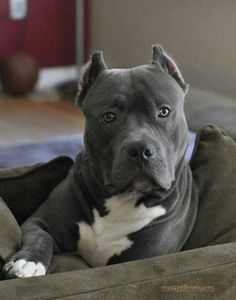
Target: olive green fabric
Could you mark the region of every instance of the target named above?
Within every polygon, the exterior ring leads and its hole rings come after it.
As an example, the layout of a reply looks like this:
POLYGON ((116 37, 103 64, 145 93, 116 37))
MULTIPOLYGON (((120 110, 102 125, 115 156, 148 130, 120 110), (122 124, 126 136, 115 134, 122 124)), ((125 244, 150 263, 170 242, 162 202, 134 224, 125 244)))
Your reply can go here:
POLYGON ((31 166, 6 169, 0 169, 0 197, 2 197, 7 205, 10 209, 20 225, 24 220, 32 214, 42 202, 46 200, 49 194, 52 190, 67 174, 74 161, 68 157, 58 157, 46 163, 42 163, 31 166))
POLYGON ((16 279, 0 282, 0 299, 9 299, 26 300, 73 299, 107 299, 111 300, 150 299, 182 300, 199 299, 205 300, 218 299, 235 299, 236 291, 236 243, 206 247, 189 251, 120 264, 84 270, 61 273, 25 279, 16 279))
MULTIPOLYGON (((21 232, 16 220, 6 205, 4 201, 0 198, 0 268, 2 267, 5 260, 11 255, 17 251, 21 244, 21 232)), ((1 274, 0 277, 1 279, 1 274)))
POLYGON ((222 130, 213 126, 207 126, 198 133, 195 150, 192 159, 190 163, 193 175, 196 181, 199 191, 199 210, 194 228, 183 249, 191 249, 211 245, 221 244, 236 241, 236 142, 222 130))
POLYGON ((49 269, 49 274, 56 273, 66 272, 71 271, 77 270, 86 269, 90 268, 86 262, 77 254, 69 253, 63 253, 65 254, 55 255, 53 256, 49 269))

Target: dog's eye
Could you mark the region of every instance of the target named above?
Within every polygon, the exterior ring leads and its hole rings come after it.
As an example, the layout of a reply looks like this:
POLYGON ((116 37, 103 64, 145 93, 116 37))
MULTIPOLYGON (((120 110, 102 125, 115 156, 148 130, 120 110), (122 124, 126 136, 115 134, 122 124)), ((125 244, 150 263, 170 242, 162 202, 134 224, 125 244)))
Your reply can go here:
POLYGON ((169 116, 171 111, 170 107, 166 106, 162 106, 160 109, 159 114, 158 112, 158 117, 163 118, 167 117, 169 116))
POLYGON ((115 121, 116 119, 116 115, 112 112, 107 112, 102 115, 102 120, 107 123, 110 123, 115 121))

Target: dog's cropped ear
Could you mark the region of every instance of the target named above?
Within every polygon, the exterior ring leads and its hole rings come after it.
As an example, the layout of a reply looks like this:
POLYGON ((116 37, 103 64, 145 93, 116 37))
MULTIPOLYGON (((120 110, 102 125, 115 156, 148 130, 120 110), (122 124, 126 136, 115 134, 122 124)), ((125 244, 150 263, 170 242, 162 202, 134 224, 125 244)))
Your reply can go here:
POLYGON ((82 68, 79 83, 79 87, 78 85, 79 90, 78 94, 76 98, 76 105, 81 106, 82 106, 83 101, 89 90, 100 74, 107 68, 105 63, 103 57, 102 51, 95 51, 97 52, 93 53, 90 59, 84 67, 82 68))
POLYGON ((168 54, 166 52, 161 45, 157 44, 156 44, 152 46, 152 64, 156 64, 160 65, 163 70, 165 71, 176 80, 183 90, 186 95, 188 90, 188 85, 186 84, 180 71, 176 63, 172 57, 168 54))

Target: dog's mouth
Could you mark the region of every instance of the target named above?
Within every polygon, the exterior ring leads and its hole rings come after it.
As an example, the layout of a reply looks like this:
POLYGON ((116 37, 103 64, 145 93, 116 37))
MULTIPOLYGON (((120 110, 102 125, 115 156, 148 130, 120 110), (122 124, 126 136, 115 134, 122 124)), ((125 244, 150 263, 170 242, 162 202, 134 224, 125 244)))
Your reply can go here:
POLYGON ((134 178, 125 185, 117 187, 111 184, 106 187, 111 191, 109 192, 111 192, 119 194, 121 193, 134 192, 148 192, 154 189, 156 190, 163 189, 163 187, 161 186, 151 178, 147 176, 140 174, 134 178))
POLYGON ((167 168, 159 163, 159 169, 153 165, 152 166, 146 165, 138 166, 134 167, 130 166, 130 168, 123 168, 119 165, 118 167, 114 168, 115 172, 105 177, 105 185, 107 189, 110 193, 115 194, 131 192, 147 192, 153 190, 168 190, 171 186, 173 180, 169 175, 167 168))
POLYGON ((142 192, 148 191, 156 187, 156 185, 153 180, 143 175, 140 175, 132 181, 130 185, 131 190, 133 191, 142 192))

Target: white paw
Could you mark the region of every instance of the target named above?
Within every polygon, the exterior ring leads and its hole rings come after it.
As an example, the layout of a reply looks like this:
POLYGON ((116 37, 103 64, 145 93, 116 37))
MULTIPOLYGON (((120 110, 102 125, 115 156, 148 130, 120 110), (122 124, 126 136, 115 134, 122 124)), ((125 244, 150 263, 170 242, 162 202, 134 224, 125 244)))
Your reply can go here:
POLYGON ((4 270, 7 274, 7 277, 21 277, 23 278, 37 276, 45 275, 46 274, 46 270, 45 266, 41 263, 40 262, 36 263, 31 261, 27 261, 24 259, 19 259, 21 260, 16 260, 14 263, 13 261, 8 263, 4 266, 4 270))

